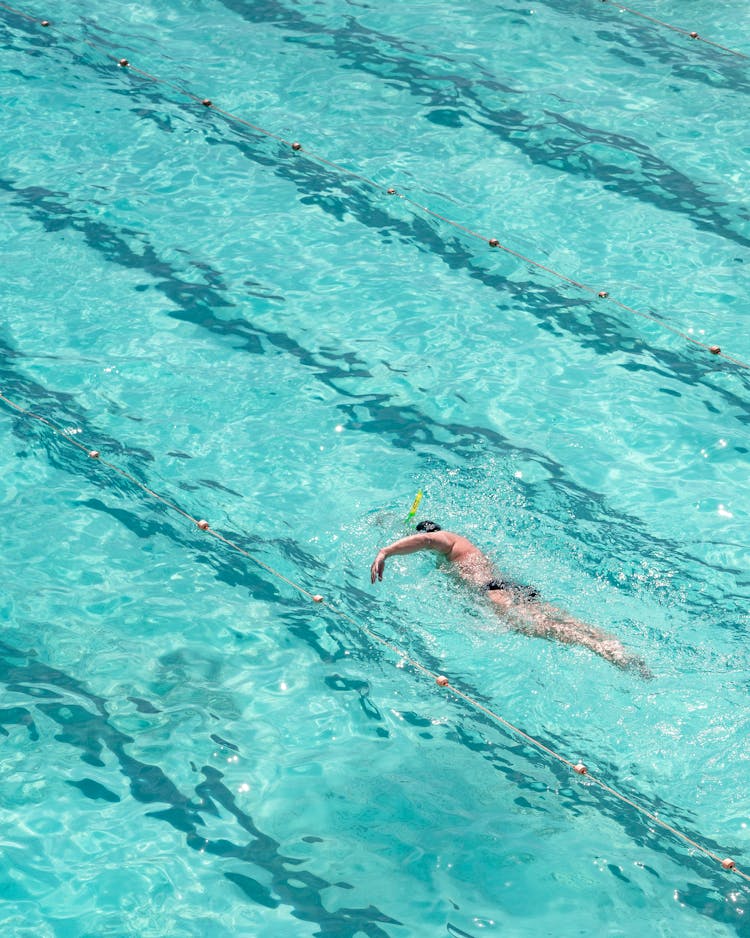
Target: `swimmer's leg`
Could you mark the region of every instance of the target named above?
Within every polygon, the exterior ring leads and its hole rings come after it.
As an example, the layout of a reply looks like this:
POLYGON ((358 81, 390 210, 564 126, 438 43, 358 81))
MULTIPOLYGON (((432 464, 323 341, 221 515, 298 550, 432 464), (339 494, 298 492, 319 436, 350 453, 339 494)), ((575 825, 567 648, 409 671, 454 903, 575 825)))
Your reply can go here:
POLYGON ((594 627, 573 618, 552 606, 544 606, 537 603, 518 603, 508 594, 496 590, 488 594, 500 614, 504 613, 512 627, 521 633, 569 644, 581 645, 623 670, 635 670, 645 679, 650 679, 654 676, 640 657, 630 654, 618 639, 594 627))

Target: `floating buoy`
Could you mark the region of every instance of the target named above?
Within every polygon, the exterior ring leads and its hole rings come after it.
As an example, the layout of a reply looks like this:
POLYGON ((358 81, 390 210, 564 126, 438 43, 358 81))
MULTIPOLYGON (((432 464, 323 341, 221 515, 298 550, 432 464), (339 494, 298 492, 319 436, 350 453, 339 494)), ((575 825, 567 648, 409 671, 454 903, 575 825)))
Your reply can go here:
POLYGON ((96 459, 100 457, 100 452, 96 450, 92 450, 88 452, 88 456, 93 459, 96 459))
POLYGON ((599 291, 598 293, 598 297, 603 299, 608 297, 609 296, 608 292, 604 291, 599 291))
POLYGON ((196 522, 198 528, 205 531, 205 530, 209 530, 210 525, 207 521, 202 519, 196 522))
POLYGON ((302 149, 302 145, 298 142, 294 142, 291 144, 291 148, 295 151, 299 151, 302 149))
POLYGON ((736 869, 736 865, 734 860, 730 858, 726 858, 720 862, 723 868, 728 870, 732 870, 736 869))
POLYGON ((123 58, 118 61, 118 65, 121 67, 128 67, 130 63, 129 62, 126 58, 123 58))
POLYGON ((581 775, 586 775, 588 771, 586 766, 582 763, 579 763, 573 766, 573 770, 577 773, 581 775))
POLYGON ((716 345, 714 345, 709 347, 709 351, 713 354, 715 355, 719 355, 721 351, 721 350, 720 346, 716 345))
POLYGON ((440 686, 448 686, 450 682, 448 678, 443 675, 439 675, 436 679, 436 683, 440 686))
POLYGON ((206 107, 210 107, 212 106, 212 102, 210 99, 206 98, 201 101, 201 104, 206 107))
POLYGON ((312 598, 315 603, 322 603, 324 598, 321 594, 316 594, 312 596, 312 598))
POLYGON ((689 33, 690 38, 694 39, 698 39, 699 38, 699 34, 696 32, 694 31, 689 33))
POLYGON ((488 243, 490 247, 499 247, 500 243, 498 239, 496 238, 493 238, 489 239, 488 243))

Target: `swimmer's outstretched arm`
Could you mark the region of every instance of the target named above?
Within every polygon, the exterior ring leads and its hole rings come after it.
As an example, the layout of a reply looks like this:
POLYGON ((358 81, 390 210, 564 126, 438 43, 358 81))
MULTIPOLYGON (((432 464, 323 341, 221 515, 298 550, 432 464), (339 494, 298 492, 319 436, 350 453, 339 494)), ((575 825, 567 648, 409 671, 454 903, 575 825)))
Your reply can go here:
POLYGON ((385 561, 389 556, 409 554, 424 550, 433 550, 445 554, 450 552, 456 537, 449 532, 441 531, 420 533, 402 538, 379 550, 371 567, 371 583, 382 579, 385 561))

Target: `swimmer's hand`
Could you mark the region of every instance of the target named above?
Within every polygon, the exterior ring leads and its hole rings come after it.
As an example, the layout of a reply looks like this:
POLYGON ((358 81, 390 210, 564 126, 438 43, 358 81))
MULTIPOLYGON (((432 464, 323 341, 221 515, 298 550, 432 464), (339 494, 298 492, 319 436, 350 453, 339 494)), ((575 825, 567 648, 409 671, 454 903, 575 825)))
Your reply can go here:
POLYGON ((381 549, 378 553, 374 561, 371 566, 371 583, 375 584, 376 580, 382 581, 383 574, 386 556, 385 552, 381 549))

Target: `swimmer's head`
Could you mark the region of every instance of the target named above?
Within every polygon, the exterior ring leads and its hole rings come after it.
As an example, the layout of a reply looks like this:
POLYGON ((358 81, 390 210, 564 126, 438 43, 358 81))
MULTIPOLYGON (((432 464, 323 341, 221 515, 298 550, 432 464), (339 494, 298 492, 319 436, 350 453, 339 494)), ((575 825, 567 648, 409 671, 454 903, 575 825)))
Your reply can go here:
POLYGON ((419 532, 430 533, 440 531, 441 527, 435 523, 431 521, 426 520, 418 523, 415 529, 419 532))

